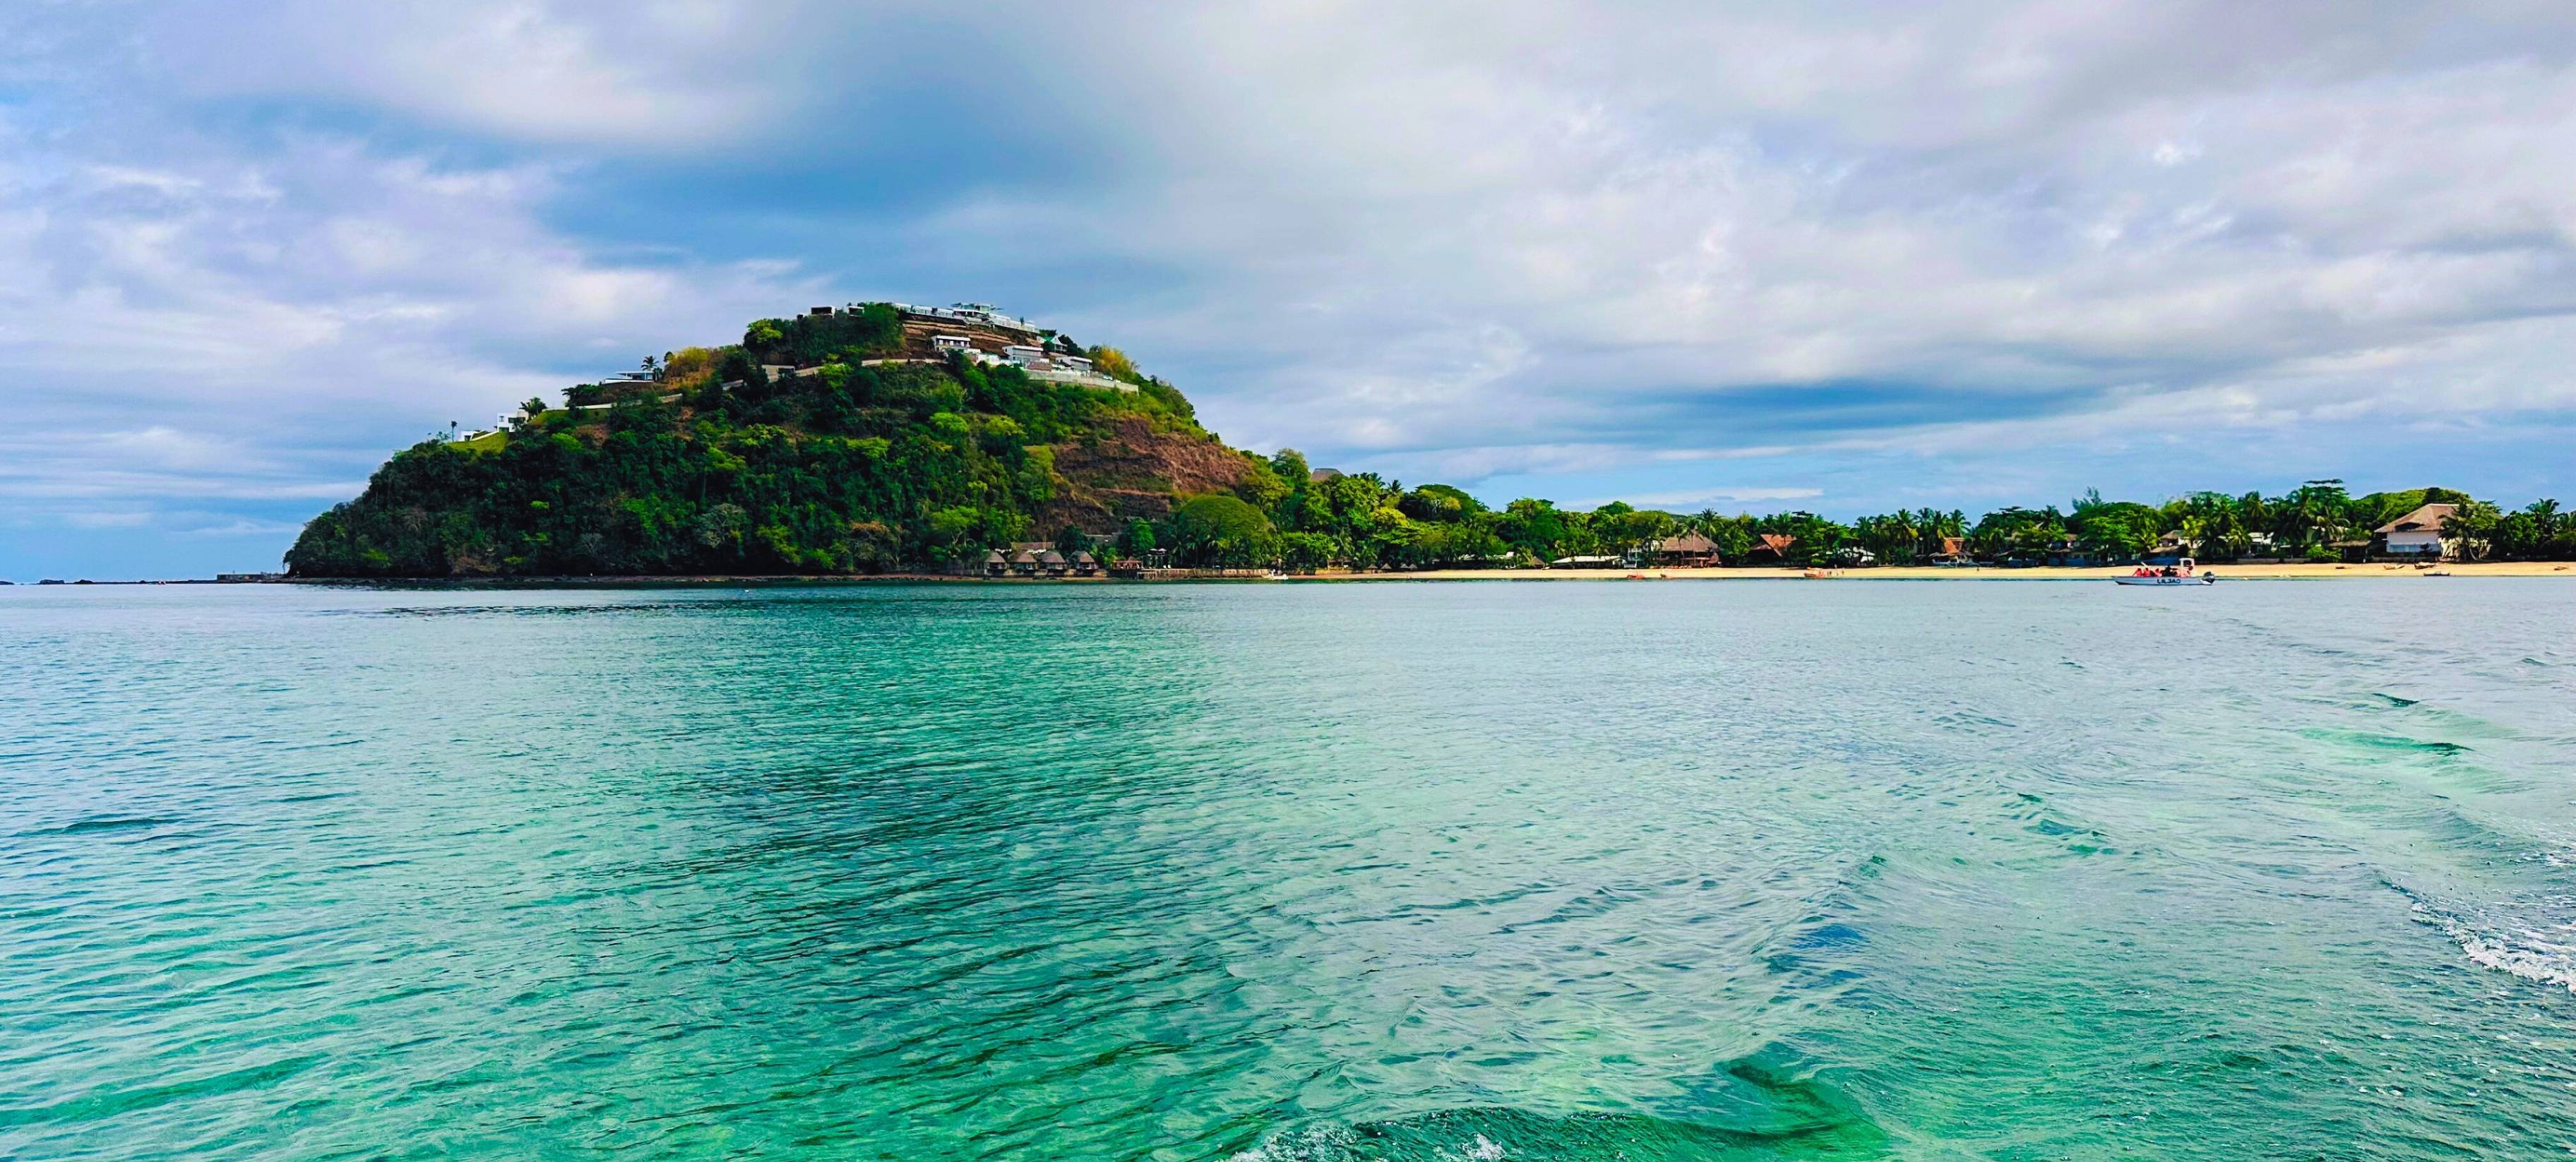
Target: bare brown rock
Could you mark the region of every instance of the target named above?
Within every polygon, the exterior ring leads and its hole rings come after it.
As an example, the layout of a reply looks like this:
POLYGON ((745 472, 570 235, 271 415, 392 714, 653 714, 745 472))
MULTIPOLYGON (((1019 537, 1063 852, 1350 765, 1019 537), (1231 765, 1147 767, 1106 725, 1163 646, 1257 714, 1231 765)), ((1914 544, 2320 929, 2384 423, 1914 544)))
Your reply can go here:
POLYGON ((1116 532, 1132 519, 1160 519, 1183 497, 1232 490, 1246 480, 1251 468, 1239 453, 1201 435, 1155 431, 1145 419, 1131 418, 1112 421, 1104 438, 1095 443, 1066 443, 1054 447, 1056 473, 1067 486, 1039 512, 1038 527, 1051 530, 1071 524, 1098 535, 1116 532))

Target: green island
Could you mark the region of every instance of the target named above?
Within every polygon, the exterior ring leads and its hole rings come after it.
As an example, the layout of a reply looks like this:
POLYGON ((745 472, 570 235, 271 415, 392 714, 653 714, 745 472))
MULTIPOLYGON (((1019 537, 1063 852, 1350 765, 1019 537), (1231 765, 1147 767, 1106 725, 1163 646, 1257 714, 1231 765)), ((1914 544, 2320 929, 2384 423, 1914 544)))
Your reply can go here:
POLYGON ((2064 509, 2009 507, 1978 516, 1926 508, 1838 522, 1806 512, 1747 515, 1668 512, 1615 503, 1578 511, 1529 497, 1493 509, 1460 488, 1313 467, 1294 449, 1264 456, 1231 448, 1200 425, 1187 398, 1110 347, 1088 347, 976 303, 940 309, 871 302, 752 323, 737 346, 676 350, 616 379, 573 387, 560 408, 533 399, 490 431, 432 438, 396 453, 358 497, 314 517, 285 556, 290 576, 310 579, 891 574, 1055 576, 1197 570, 1288 572, 1616 566, 1857 568, 1935 564, 2104 565, 2159 560, 2318 562, 2421 559, 2524 561, 2576 559, 2576 518, 2546 499, 2513 510, 2441 487, 2351 495, 2339 480, 2311 481, 2284 495, 2197 493, 2152 504, 2084 496, 2064 509))

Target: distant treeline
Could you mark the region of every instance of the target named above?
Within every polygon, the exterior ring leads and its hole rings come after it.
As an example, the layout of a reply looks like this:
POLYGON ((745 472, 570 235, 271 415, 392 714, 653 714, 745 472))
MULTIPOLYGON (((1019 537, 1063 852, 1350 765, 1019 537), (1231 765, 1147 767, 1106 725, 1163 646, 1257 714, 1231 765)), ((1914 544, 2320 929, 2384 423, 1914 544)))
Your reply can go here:
POLYGON ((901 327, 893 310, 882 306, 752 324, 740 346, 685 350, 646 363, 649 378, 577 387, 558 410, 533 399, 512 429, 465 442, 434 438, 394 455, 360 496, 313 519, 286 556, 294 575, 335 577, 854 572, 973 566, 990 550, 1035 540, 1190 566, 1310 569, 1525 565, 1666 550, 1686 533, 1695 559, 1809 565, 1900 564, 1958 557, 2012 563, 2131 560, 2162 549, 2224 562, 2254 556, 2322 560, 2355 554, 2377 526, 2430 502, 2458 505, 2443 531, 2465 558, 2576 558, 2576 524, 2545 500, 2511 511, 2440 487, 2351 496, 2338 480, 2312 481, 2284 495, 2199 493, 2155 505, 2085 496, 2064 508, 2005 508, 1969 521, 1963 512, 1916 509, 1839 522, 1801 511, 1761 516, 1666 512, 1613 503, 1580 512, 1528 497, 1494 509, 1450 485, 1405 486, 1368 473, 1317 472, 1294 450, 1263 457, 1226 448, 1198 425, 1188 400, 1108 347, 1087 349, 1099 369, 1139 388, 1109 392, 1035 380, 1016 368, 965 361, 866 364, 901 352, 901 327), (1059 454, 1090 464, 1077 479, 1058 472, 1059 454))
MULTIPOLYGON (((1758 516, 1667 512, 1614 503, 1580 512, 1528 497, 1495 509, 1448 485, 1404 488, 1363 472, 1306 483, 1263 506, 1233 506, 1222 537, 1191 529, 1181 546, 1192 563, 1386 566, 1539 563, 1584 557, 1619 557, 1653 549, 1691 532, 1706 537, 1720 562, 1807 565, 1910 564, 1953 556, 1995 563, 2128 562, 2162 550, 2219 562, 2262 556, 2329 562, 2368 551, 2372 530, 2430 503, 2459 505, 2442 530, 2468 559, 2576 559, 2576 521, 2548 499, 2511 511, 2442 487, 2351 495, 2339 480, 2311 481, 2285 495, 2198 493, 2154 505, 2085 495, 2063 509, 2009 507, 1969 520, 1962 510, 1913 509, 1839 522, 1802 511, 1758 516)), ((1307 480, 1306 463, 1288 450, 1273 458, 1274 475, 1284 481, 1307 480)), ((1143 527, 1129 537, 1156 535, 1143 527)))

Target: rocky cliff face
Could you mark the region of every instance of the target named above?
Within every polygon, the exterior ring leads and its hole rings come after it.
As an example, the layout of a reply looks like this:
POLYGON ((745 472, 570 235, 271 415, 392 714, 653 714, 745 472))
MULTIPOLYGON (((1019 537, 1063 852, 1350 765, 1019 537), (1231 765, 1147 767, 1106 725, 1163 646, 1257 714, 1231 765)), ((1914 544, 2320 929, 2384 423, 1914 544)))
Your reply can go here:
POLYGON ((1181 497, 1233 490, 1245 482, 1254 469, 1241 453, 1203 436, 1156 431, 1145 419, 1131 418, 1110 422, 1097 440, 1065 443, 1054 447, 1056 473, 1068 486, 1039 511, 1037 524, 1042 529, 1057 529, 1069 523, 1095 533, 1113 533, 1134 519, 1156 520, 1168 514, 1181 497))

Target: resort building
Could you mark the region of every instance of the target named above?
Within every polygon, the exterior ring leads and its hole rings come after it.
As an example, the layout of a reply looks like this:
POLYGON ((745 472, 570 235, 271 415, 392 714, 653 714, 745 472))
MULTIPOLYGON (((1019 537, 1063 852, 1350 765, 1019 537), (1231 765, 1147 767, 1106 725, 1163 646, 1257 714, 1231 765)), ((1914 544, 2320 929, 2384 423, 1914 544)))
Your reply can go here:
MULTIPOLYGON (((1002 312, 988 303, 959 303, 945 308, 895 303, 901 331, 901 353, 884 359, 869 359, 862 363, 937 361, 960 358, 986 366, 1010 364, 1039 381, 1130 393, 1140 390, 1134 384, 1100 373, 1078 344, 1061 335, 1002 312)), ((818 366, 767 365, 762 369, 773 380, 784 376, 817 374, 818 366)), ((809 312, 817 317, 862 310, 861 304, 845 308, 815 307, 809 312)), ((625 379, 651 378, 625 372, 625 379)), ((602 383, 609 387, 623 380, 613 378, 602 383)))
POLYGON ((1045 542, 1017 542, 1005 549, 989 549, 980 559, 970 558, 952 562, 942 571, 957 575, 978 575, 989 578, 1053 578, 1098 576, 1103 571, 1099 561, 1090 551, 1080 550, 1068 555, 1045 542))
POLYGON ((1705 567, 1719 564, 1718 547, 1714 541, 1698 531, 1687 531, 1676 536, 1665 538, 1648 546, 1646 556, 1653 564, 1674 567, 1705 567))
POLYGON ((1747 555, 1748 562, 1759 564, 1784 564, 1789 560, 1789 554, 1796 544, 1796 538, 1792 535, 1772 533, 1759 534, 1747 555))
POLYGON ((2446 503, 2428 503, 2373 530, 2377 551, 2390 556, 2443 558, 2449 556, 2456 544, 2444 536, 2444 522, 2458 511, 2458 505, 2446 503))
MULTIPOLYGON (((1001 313, 992 304, 972 303, 958 303, 946 308, 928 307, 897 303, 892 306, 905 321, 944 322, 1013 333, 1032 339, 1043 339, 1045 332, 1024 320, 1001 313)), ((830 313, 828 307, 816 313, 830 313)))

